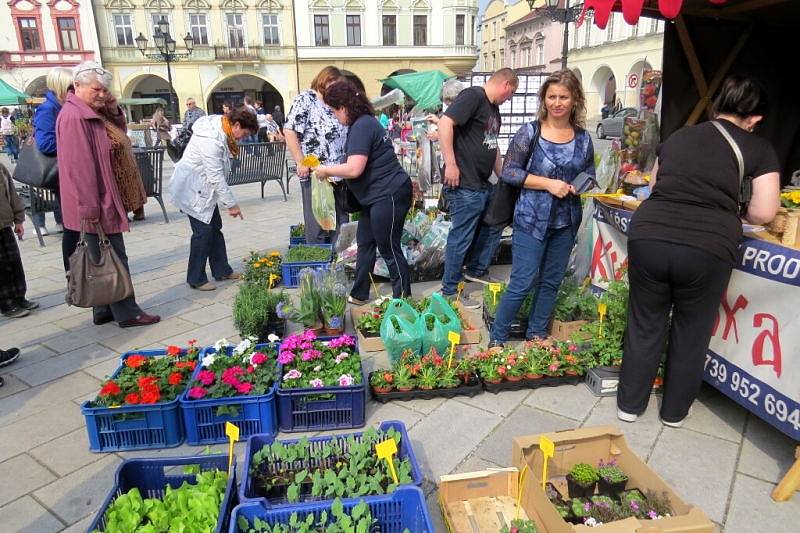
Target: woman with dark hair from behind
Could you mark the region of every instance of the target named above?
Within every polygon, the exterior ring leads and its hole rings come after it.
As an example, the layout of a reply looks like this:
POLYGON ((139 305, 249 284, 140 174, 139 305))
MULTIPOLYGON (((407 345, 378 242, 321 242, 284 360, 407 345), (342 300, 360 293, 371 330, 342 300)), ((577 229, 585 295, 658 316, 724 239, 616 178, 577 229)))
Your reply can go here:
POLYGON ((769 141, 751 132, 767 112, 767 96, 764 87, 755 78, 733 75, 725 80, 714 103, 715 121, 681 128, 658 147, 658 160, 651 179, 652 194, 634 214, 628 233, 630 295, 620 380, 617 397, 618 419, 631 423, 646 410, 652 386, 666 344, 664 391, 660 412, 661 423, 671 427, 681 427, 702 385, 704 358, 710 339, 720 300, 728 284, 742 234, 739 212, 740 168, 733 147, 718 128, 722 127, 743 154, 743 176, 753 176, 752 197, 744 217, 749 223, 762 224, 773 220, 779 206, 780 162, 769 141))
POLYGON ((411 296, 411 286, 409 268, 400 243, 405 217, 412 203, 412 188, 410 178, 399 164, 387 132, 375 117, 373 109, 365 94, 348 81, 339 81, 327 88, 324 102, 331 107, 337 119, 349 128, 345 147, 347 159, 343 164, 318 167, 314 170, 317 178, 322 180, 335 175, 344 178, 348 187, 362 207, 357 230, 358 253, 356 267, 356 276, 349 298, 350 303, 362 305, 368 301, 371 283, 369 277, 374 267, 377 247, 389 270, 393 289, 393 296, 397 298, 411 296))
POLYGON ((245 106, 232 109, 227 115, 204 116, 195 121, 192 127, 193 134, 180 161, 176 164, 170 185, 173 204, 188 215, 192 231, 191 245, 187 271, 187 283, 193 288, 203 291, 215 290, 216 286, 209 282, 206 272, 206 263, 210 264, 212 274, 216 280, 233 280, 241 278, 229 265, 218 202, 228 209, 229 216, 243 218, 241 210, 226 180, 230 172, 231 158, 238 157, 240 141, 258 131, 257 117, 245 106))

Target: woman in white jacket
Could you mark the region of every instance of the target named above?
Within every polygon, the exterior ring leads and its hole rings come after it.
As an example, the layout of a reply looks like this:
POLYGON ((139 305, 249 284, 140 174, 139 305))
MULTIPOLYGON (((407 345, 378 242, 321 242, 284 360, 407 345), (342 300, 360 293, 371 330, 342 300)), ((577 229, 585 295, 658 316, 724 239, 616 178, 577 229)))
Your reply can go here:
POLYGON ((193 133, 180 161, 175 167, 170 184, 172 203, 188 216, 193 233, 191 243, 187 274, 187 283, 197 290, 210 291, 216 288, 208 279, 206 272, 206 262, 210 263, 212 274, 216 280, 238 279, 241 275, 233 271, 228 261, 224 237, 221 231, 222 223, 218 203, 227 208, 230 216, 244 218, 226 179, 230 169, 230 158, 238 156, 238 141, 253 135, 258 129, 256 117, 245 108, 235 108, 226 115, 202 116, 193 125, 193 133))

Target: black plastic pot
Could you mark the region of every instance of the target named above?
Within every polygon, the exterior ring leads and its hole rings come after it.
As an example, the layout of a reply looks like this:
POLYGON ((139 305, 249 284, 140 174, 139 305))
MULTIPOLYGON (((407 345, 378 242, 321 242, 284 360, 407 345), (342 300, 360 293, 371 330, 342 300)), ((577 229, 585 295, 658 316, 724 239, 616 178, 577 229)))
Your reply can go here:
POLYGON ((286 319, 279 319, 277 320, 268 322, 264 324, 258 336, 260 342, 266 343, 270 334, 274 334, 282 339, 285 335, 286 327, 286 319))
POLYGON ((625 490, 628 481, 627 477, 625 480, 619 482, 613 483, 607 481, 601 477, 598 483, 598 489, 599 493, 614 496, 618 495, 625 490))
POLYGON ((581 485, 574 481, 569 474, 566 476, 568 487, 568 493, 570 498, 590 498, 594 494, 597 483, 595 482, 587 486, 581 485))

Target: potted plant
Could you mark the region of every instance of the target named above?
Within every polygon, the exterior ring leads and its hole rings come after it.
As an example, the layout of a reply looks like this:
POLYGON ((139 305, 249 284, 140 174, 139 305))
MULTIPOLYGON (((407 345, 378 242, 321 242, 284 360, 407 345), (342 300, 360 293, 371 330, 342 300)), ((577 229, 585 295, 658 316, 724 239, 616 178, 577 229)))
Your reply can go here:
POLYGON ((380 394, 391 392, 394 387, 394 377, 393 373, 389 372, 378 371, 373 373, 370 378, 370 384, 374 392, 380 394))
POLYGON ((458 375, 456 367, 446 368, 448 367, 442 367, 441 371, 438 377, 436 388, 453 388, 458 387, 461 382, 461 380, 458 375))
POLYGON ((393 377, 395 386, 399 392, 408 392, 414 389, 415 387, 411 371, 409 367, 401 364, 397 366, 393 373, 393 377))
POLYGON ((523 367, 523 374, 526 379, 538 379, 542 377, 549 363, 552 354, 549 349, 527 342, 522 345, 522 352, 525 357, 523 367))
POLYGON ((593 507, 591 502, 588 498, 582 497, 575 497, 570 500, 570 509, 577 523, 583 523, 584 519, 588 518, 591 514, 592 508, 593 507))
POLYGON ((627 474, 618 467, 615 460, 612 459, 606 463, 601 459, 598 465, 599 487, 600 493, 617 496, 620 492, 624 491, 629 478, 627 474))
POLYGON ((627 282, 623 280, 614 280, 609 283, 606 291, 597 302, 606 305, 606 313, 602 321, 598 319, 582 327, 581 331, 586 333, 591 339, 591 347, 587 350, 591 357, 592 361, 590 366, 597 367, 605 371, 618 372, 622 357, 622 342, 627 323, 627 309, 629 288, 627 282))
POLYGON ((347 387, 360 384, 362 380, 361 360, 356 349, 354 338, 346 334, 326 342, 319 341, 313 331, 307 330, 301 334, 292 335, 286 338, 281 346, 277 361, 282 365, 281 389, 337 387, 347 387))
POLYGON ((282 337, 285 333, 285 319, 279 316, 278 309, 286 305, 289 301, 288 295, 282 290, 271 290, 266 282, 259 281, 257 282, 245 282, 241 284, 234 300, 232 312, 234 324, 242 338, 255 337, 261 342, 266 342, 267 337, 272 334, 282 337))
POLYGON ((597 306, 598 300, 588 291, 567 276, 559 288, 556 300, 551 335, 558 340, 566 341, 585 324, 590 320, 594 320, 597 316, 597 306))
POLYGON ((314 278, 318 280, 318 289, 320 307, 324 322, 325 333, 332 336, 341 334, 344 330, 344 326, 345 312, 347 301, 346 277, 343 270, 337 268, 322 272, 314 278))
POLYGON ((585 463, 576 463, 570 470, 566 477, 568 485, 568 490, 570 498, 587 497, 591 497, 594 493, 595 487, 598 480, 598 475, 597 471, 592 465, 585 463))
POLYGON ((267 253, 260 253, 251 251, 250 256, 246 259, 244 270, 242 276, 242 281, 247 282, 262 283, 271 287, 276 287, 281 280, 281 272, 282 258, 280 252, 274 251, 267 253))
POLYGON ((538 533, 537 527, 533 521, 516 518, 511 521, 510 527, 509 525, 504 525, 500 531, 500 533, 538 533))
POLYGON ((293 263, 322 262, 330 260, 331 256, 331 248, 300 244, 298 245, 291 246, 286 256, 286 263, 293 263))
POLYGON ((433 366, 423 366, 417 376, 418 387, 422 390, 431 390, 436 387, 439 377, 439 373, 437 368, 433 366))
POLYGON ((296 307, 289 303, 282 307, 282 313, 287 318, 293 322, 301 324, 307 329, 318 330, 322 329, 320 299, 315 282, 315 271, 308 269, 303 269, 300 273, 299 289, 298 293, 299 303, 296 307))
POLYGON ((513 382, 517 382, 522 380, 525 372, 525 355, 517 354, 516 351, 506 350, 508 351, 504 351, 506 371, 505 376, 506 380, 513 382))
POLYGON ((582 375, 585 371, 586 364, 584 356, 576 344, 567 342, 558 342, 553 348, 554 354, 558 355, 558 359, 561 363, 560 367, 564 374, 568 376, 575 376, 582 375))

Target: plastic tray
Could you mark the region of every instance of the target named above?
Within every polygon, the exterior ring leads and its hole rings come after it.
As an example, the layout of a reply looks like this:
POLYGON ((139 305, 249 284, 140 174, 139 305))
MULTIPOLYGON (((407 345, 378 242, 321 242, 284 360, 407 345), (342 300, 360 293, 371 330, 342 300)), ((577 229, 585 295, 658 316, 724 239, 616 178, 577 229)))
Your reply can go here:
MULTIPOLYGON (((458 387, 445 389, 445 388, 426 390, 416 389, 407 392, 403 392, 395 390, 385 393, 376 393, 370 385, 371 396, 375 400, 382 403, 390 401, 404 401, 422 399, 424 400, 436 398, 450 398, 458 396, 467 396, 471 397, 483 392, 483 386, 477 375, 472 375, 469 382, 458 387)), ((371 378, 374 372, 369 374, 369 380, 371 383, 371 378)))
MULTIPOLYGON (((384 533, 403 533, 404 529, 416 533, 435 533, 422 491, 416 486, 402 486, 390 495, 372 496, 363 499, 370 509, 373 518, 377 520, 377 531, 384 533)), ((293 513, 297 513, 301 521, 311 513, 318 519, 323 510, 330 514, 332 501, 289 507, 267 509, 258 503, 243 503, 233 510, 228 533, 243 533, 236 522, 241 517, 252 523, 256 517, 272 525, 279 524, 288 524, 293 513)), ((345 511, 350 511, 362 499, 344 499, 343 503, 345 511)))
POLYGON ((306 240, 305 236, 295 237, 291 237, 292 231, 299 225, 290 225, 290 231, 289 244, 292 245, 301 244, 305 244, 306 240))
MULTIPOLYGON (((290 288, 295 288, 299 286, 299 275, 301 270, 305 268, 310 268, 314 270, 323 270, 328 269, 332 259, 332 254, 326 261, 296 262, 292 263, 287 261, 282 262, 281 266, 282 272, 282 279, 285 287, 290 288)), ((313 246, 327 249, 332 252, 332 245, 328 244, 308 244, 305 246, 313 246)), ((295 245, 290 245, 289 248, 290 249, 295 245)))
POLYGON ((484 381, 483 386, 486 391, 494 394, 504 391, 512 391, 538 388, 544 386, 575 385, 584 381, 584 375, 579 375, 575 376, 544 377, 536 379, 524 379, 515 382, 509 381, 503 381, 497 384, 491 384, 484 381))
MULTIPOLYGON (((178 395, 173 401, 142 405, 129 405, 116 408, 102 407, 90 407, 88 400, 81 405, 81 411, 85 418, 90 452, 101 452, 174 447, 180 445, 184 439, 184 428, 178 395)), ((166 356, 166 349, 127 352, 121 358, 121 364, 110 378, 115 378, 123 368, 124 362, 129 356, 137 354, 149 357, 166 356)))
MULTIPOLYGON (((527 321, 516 320, 511 323, 509 330, 509 339, 520 340, 525 340, 525 336, 527 329, 527 321)), ((488 330, 491 332, 492 326, 494 321, 494 317, 490 315, 485 305, 482 312, 484 321, 488 330)))
MULTIPOLYGON (((115 486, 106 498, 102 506, 86 532, 91 532, 95 530, 104 531, 106 511, 116 498, 134 488, 138 488, 143 498, 163 498, 167 486, 178 489, 184 481, 194 483, 196 478, 194 474, 184 474, 183 467, 189 465, 199 465, 202 471, 217 469, 224 471, 228 471, 228 455, 208 455, 206 456, 169 458, 130 459, 124 461, 117 469, 115 486)), ((230 517, 234 507, 238 502, 238 496, 236 492, 236 461, 234 456, 233 468, 229 477, 215 532, 220 533, 228 531, 230 517)))
MULTIPOLYGON (((265 507, 286 506, 296 506, 305 502, 290 504, 282 499, 269 500, 263 497, 254 497, 251 485, 252 479, 249 474, 253 455, 264 447, 272 444, 276 438, 266 435, 255 435, 248 439, 245 458, 244 470, 244 479, 239 488, 239 497, 242 502, 258 502, 265 507)), ((400 421, 385 421, 380 424, 379 429, 385 431, 393 428, 401 434, 401 441, 398 451, 398 458, 403 459, 408 458, 412 465, 411 476, 415 485, 420 486, 423 480, 423 476, 412 447, 404 424, 400 421)), ((314 437, 309 439, 311 446, 321 446, 335 439, 339 440, 345 448, 347 444, 347 438, 351 436, 360 437, 362 432, 320 437, 314 437)), ((283 444, 296 443, 300 439, 280 440, 283 444)), ((376 496, 368 496, 364 499, 374 498, 376 496)), ((307 463, 297 466, 306 467, 307 463)))
MULTIPOLYGON (((268 434, 275 435, 277 431, 276 398, 277 377, 267 394, 259 396, 240 396, 225 398, 190 400, 186 391, 180 396, 180 405, 182 409, 187 445, 202 445, 227 442, 228 438, 225 433, 225 423, 230 422, 238 426, 241 439, 256 434, 268 434), (217 416, 216 411, 219 406, 234 407, 239 413, 235 416, 227 414, 217 416)), ((278 344, 256 344, 255 349, 269 347, 278 348, 278 344)), ((203 368, 199 364, 192 376, 193 381, 203 368)), ((204 349, 203 354, 216 353, 215 348, 204 349)), ((230 357, 233 348, 229 346, 226 351, 230 357)))

